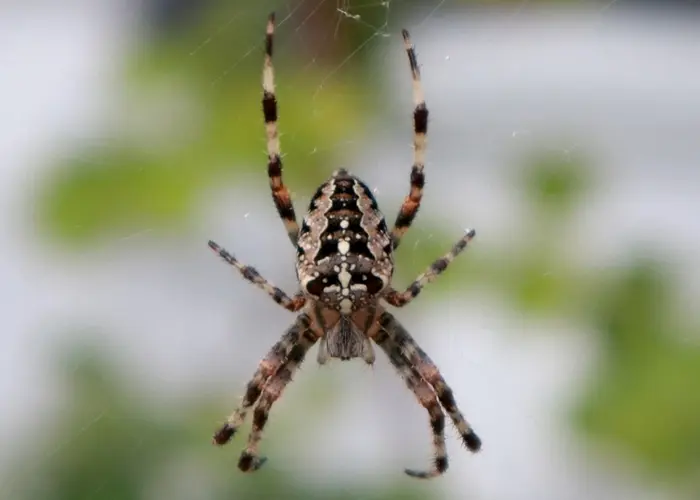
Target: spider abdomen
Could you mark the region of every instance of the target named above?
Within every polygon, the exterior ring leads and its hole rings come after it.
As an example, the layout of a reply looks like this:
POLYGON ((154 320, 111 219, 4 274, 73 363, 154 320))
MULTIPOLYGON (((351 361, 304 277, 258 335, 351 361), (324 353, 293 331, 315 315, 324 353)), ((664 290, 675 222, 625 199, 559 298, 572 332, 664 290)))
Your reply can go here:
POLYGON ((326 305, 346 314, 365 306, 389 284, 393 271, 393 259, 391 241, 385 220, 369 187, 359 179, 344 170, 339 170, 327 181, 320 186, 312 198, 299 233, 297 252, 297 275, 305 292, 326 305))

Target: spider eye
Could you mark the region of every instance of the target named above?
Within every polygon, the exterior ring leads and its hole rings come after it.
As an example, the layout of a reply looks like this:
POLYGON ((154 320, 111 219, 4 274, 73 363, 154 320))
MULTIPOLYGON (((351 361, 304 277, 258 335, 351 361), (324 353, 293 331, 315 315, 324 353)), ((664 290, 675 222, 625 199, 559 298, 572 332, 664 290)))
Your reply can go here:
POLYGON ((313 296, 319 297, 323 294, 324 289, 327 285, 322 282, 322 279, 316 279, 307 283, 306 287, 306 291, 313 296))

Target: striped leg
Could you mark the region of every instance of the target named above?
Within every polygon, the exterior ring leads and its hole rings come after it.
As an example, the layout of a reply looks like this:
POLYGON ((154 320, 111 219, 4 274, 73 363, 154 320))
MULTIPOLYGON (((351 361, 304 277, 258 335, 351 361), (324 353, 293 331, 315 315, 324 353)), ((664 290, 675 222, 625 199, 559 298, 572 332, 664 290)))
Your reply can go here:
POLYGON ((293 312, 299 311, 304 305, 306 300, 302 292, 296 293, 292 299, 285 292, 273 285, 260 275, 257 270, 252 267, 241 264, 234 256, 213 241, 209 241, 209 247, 228 263, 237 269, 245 279, 262 289, 277 303, 281 305, 286 309, 293 312))
POLYGON ((302 313, 277 343, 275 343, 264 359, 260 363, 257 370, 248 384, 242 403, 228 418, 226 422, 213 436, 213 444, 224 445, 231 439, 237 430, 243 423, 248 411, 258 400, 267 381, 276 374, 285 361, 287 354, 298 348, 300 340, 309 327, 309 319, 307 315, 302 313))
POLYGON ((410 179, 410 192, 403 202, 391 233, 392 242, 394 250, 398 247, 402 238, 412 223, 420 207, 425 180, 424 175, 426 140, 428 121, 428 110, 426 106, 415 50, 410 40, 410 36, 407 30, 403 30, 402 33, 406 51, 408 55, 413 82, 413 94, 414 110, 413 114, 414 128, 414 159, 410 179))
POLYGON ((399 292, 391 288, 384 298, 391 305, 397 307, 402 307, 411 302, 414 298, 418 296, 424 286, 433 281, 443 272, 454 259, 458 255, 466 248, 468 244, 475 236, 475 230, 471 229, 453 246, 452 250, 432 264, 427 271, 422 274, 403 292, 399 292))
POLYGON ((399 347, 410 363, 427 383, 431 385, 441 404, 451 419, 458 431, 467 449, 473 452, 479 451, 481 447, 481 441, 464 417, 457 406, 452 391, 440 373, 437 367, 430 358, 420 347, 405 329, 391 314, 385 311, 380 318, 380 324, 382 329, 399 347))
POLYGON ((274 82, 274 72, 272 62, 274 27, 275 16, 272 12, 268 19, 266 34, 265 53, 262 82, 263 92, 262 104, 267 138, 268 164, 268 176, 273 199, 279 215, 283 222, 292 243, 296 246, 299 230, 299 226, 296 217, 289 190, 284 184, 282 178, 282 162, 280 154, 280 144, 277 127, 278 113, 274 82))
POLYGON ((273 404, 281 395, 285 387, 292 379, 293 374, 303 361, 309 349, 315 344, 318 339, 312 331, 307 328, 302 333, 297 344, 294 345, 288 353, 285 361, 268 381, 264 387, 258 403, 254 411, 252 427, 247 446, 241 454, 238 465, 239 469, 243 471, 254 471, 260 468, 267 459, 258 455, 258 449, 264 428, 269 416, 270 410, 273 404))
POLYGON ((444 430, 445 422, 445 417, 435 394, 418 372, 412 366, 398 344, 384 331, 380 331, 374 340, 387 355, 391 363, 397 370, 404 380, 411 391, 413 391, 421 405, 427 410, 430 418, 430 423, 433 435, 434 461, 433 469, 428 471, 419 471, 411 469, 405 469, 405 473, 415 478, 432 478, 442 474, 448 469, 448 459, 446 449, 444 430))

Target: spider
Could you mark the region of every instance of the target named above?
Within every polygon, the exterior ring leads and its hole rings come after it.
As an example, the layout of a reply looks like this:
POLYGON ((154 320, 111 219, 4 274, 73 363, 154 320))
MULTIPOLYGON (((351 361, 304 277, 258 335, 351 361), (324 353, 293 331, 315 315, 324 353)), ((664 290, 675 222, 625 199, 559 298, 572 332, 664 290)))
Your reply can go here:
POLYGON ((275 15, 271 13, 267 22, 262 83, 262 106, 267 137, 268 173, 273 201, 297 252, 296 269, 300 290, 291 297, 265 279, 252 267, 243 264, 214 241, 209 241, 209 247, 228 263, 237 269, 245 279, 262 289, 277 303, 289 311, 300 314, 261 362, 247 386, 242 402, 213 436, 213 444, 225 445, 243 423, 248 412, 255 404, 252 427, 246 447, 240 456, 238 467, 244 472, 258 470, 267 459, 258 454, 259 443, 272 405, 280 396, 312 346, 319 342, 317 361, 322 365, 332 358, 347 360, 360 357, 370 366, 376 361, 372 340, 387 356, 429 415, 433 438, 434 460, 430 470, 404 469, 407 475, 419 478, 431 478, 443 474, 448 468, 444 431, 445 423, 444 408, 459 432, 465 446, 472 452, 480 451, 481 442, 458 408, 452 392, 434 363, 383 304, 401 308, 417 297, 423 287, 438 276, 475 236, 475 230, 468 230, 447 254, 438 259, 403 292, 397 291, 391 283, 394 267, 393 253, 416 216, 422 199, 428 111, 425 103, 417 59, 408 31, 402 32, 413 81, 414 160, 410 178, 410 189, 390 232, 371 191, 365 183, 344 169, 338 170, 316 190, 300 228, 297 222, 289 191, 282 181, 282 164, 277 127, 277 107, 272 60, 275 15))

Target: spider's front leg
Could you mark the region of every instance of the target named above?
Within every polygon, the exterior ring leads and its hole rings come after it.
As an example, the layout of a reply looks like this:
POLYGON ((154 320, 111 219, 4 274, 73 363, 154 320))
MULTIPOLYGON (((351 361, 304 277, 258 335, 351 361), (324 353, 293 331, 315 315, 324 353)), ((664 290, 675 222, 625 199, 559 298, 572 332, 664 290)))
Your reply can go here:
POLYGON ((268 164, 268 174, 272 197, 278 213, 284 224, 291 242, 296 246, 299 232, 299 228, 289 190, 284 184, 282 178, 282 172, 283 168, 280 151, 280 144, 277 126, 278 114, 274 80, 274 71, 272 62, 275 15, 271 12, 267 23, 262 85, 263 91, 262 104, 267 140, 268 164))
POLYGON ((228 263, 237 269, 245 279, 263 290, 277 303, 286 309, 292 312, 296 312, 300 310, 306 302, 306 298, 301 291, 296 293, 292 299, 283 291, 261 276, 255 268, 242 264, 230 253, 213 241, 210 240, 208 244, 213 251, 228 263))
POLYGON ((458 431, 466 447, 473 452, 479 451, 481 447, 481 441, 462 414, 455 401, 452 390, 447 384, 437 367, 427 354, 423 351, 403 326, 388 312, 384 312, 379 319, 381 330, 387 334, 399 347, 411 364, 425 381, 431 385, 441 404, 450 417, 458 431))
POLYGON ((265 463, 266 458, 258 455, 258 449, 264 428, 269 416, 270 410, 273 404, 281 395, 286 386, 292 379, 294 373, 302 363, 308 351, 316 342, 318 338, 314 332, 308 327, 302 331, 297 343, 287 352, 286 360, 269 379, 262 390, 262 394, 254 411, 252 427, 247 446, 241 454, 238 465, 239 469, 245 472, 258 470, 265 463))
POLYGON ((453 246, 452 250, 431 264, 429 268, 422 274, 403 292, 399 292, 391 287, 383 298, 391 305, 397 307, 402 307, 411 302, 414 298, 418 296, 424 286, 436 279, 438 275, 445 271, 454 258, 461 253, 475 236, 475 230, 471 229, 453 246))
POLYGON ((407 30, 403 30, 402 33, 411 71, 413 84, 413 98, 414 108, 413 117, 414 139, 414 159, 410 179, 410 192, 403 202, 391 233, 392 245, 394 249, 398 247, 402 238, 411 225, 420 207, 425 181, 424 172, 426 143, 428 123, 428 110, 425 102, 420 73, 415 50, 410 40, 410 36, 407 30))
POLYGON ((308 329, 310 322, 308 316, 302 313, 279 341, 275 343, 266 356, 260 363, 257 370, 248 384, 243 400, 240 405, 228 418, 225 424, 220 427, 213 436, 213 444, 224 445, 232 438, 237 430, 243 423, 248 411, 258 400, 266 383, 276 374, 285 361, 289 353, 293 351, 299 344, 302 337, 308 329))
POLYGON ((445 422, 445 416, 435 394, 418 372, 411 364, 399 345, 385 331, 381 330, 373 339, 387 355, 391 363, 397 370, 409 388, 413 392, 420 403, 428 412, 433 435, 434 461, 433 469, 428 471, 419 471, 411 469, 405 469, 405 473, 413 477, 426 479, 436 477, 444 473, 448 467, 448 459, 446 449, 444 430, 445 422))

